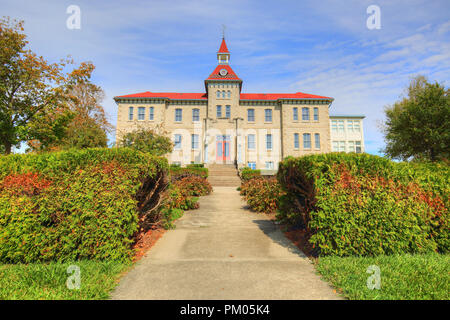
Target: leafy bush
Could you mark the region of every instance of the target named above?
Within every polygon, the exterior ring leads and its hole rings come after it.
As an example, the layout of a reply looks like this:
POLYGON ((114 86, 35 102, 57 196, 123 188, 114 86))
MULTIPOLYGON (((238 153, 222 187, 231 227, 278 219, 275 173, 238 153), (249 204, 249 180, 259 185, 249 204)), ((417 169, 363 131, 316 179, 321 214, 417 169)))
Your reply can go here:
POLYGON ((203 168, 204 166, 204 164, 202 163, 193 163, 189 164, 185 167, 190 168, 199 168, 199 167, 203 168))
POLYGON ((168 137, 157 133, 156 130, 139 128, 131 132, 125 134, 121 140, 118 144, 118 146, 123 147, 128 147, 136 149, 140 151, 149 153, 154 155, 161 156, 170 153, 173 148, 172 140, 168 137))
POLYGON ((208 168, 200 167, 188 167, 172 166, 171 164, 170 168, 170 172, 172 180, 173 181, 179 180, 185 177, 190 176, 199 176, 203 178, 207 178, 208 176, 208 168))
POLYGON ((450 168, 446 165, 395 163, 383 158, 366 154, 357 154, 329 153, 331 154, 313 155, 296 158, 288 158, 279 164, 278 180, 287 194, 282 200, 279 218, 291 225, 302 225, 306 227, 310 236, 309 240, 321 255, 371 255, 405 253, 449 252, 449 192, 450 168))
POLYGON ((210 194, 212 190, 212 186, 211 185, 207 180, 208 179, 197 176, 189 176, 181 179, 175 182, 175 186, 176 185, 181 189, 185 191, 188 195, 193 196, 202 196, 210 194))
POLYGON ((163 226, 168 229, 173 227, 173 221, 182 216, 184 210, 197 209, 199 206, 198 201, 198 197, 211 193, 212 187, 206 179, 195 175, 185 177, 170 184, 168 195, 162 210, 163 216, 163 226))
POLYGON ((253 178, 261 175, 261 171, 259 170, 254 170, 248 167, 244 167, 244 168, 240 170, 240 176, 243 181, 247 181, 253 178))
POLYGON ((71 261, 81 259, 128 261, 132 258, 133 252, 131 248, 134 238, 140 230, 159 219, 159 206, 168 183, 167 178, 167 160, 134 150, 123 148, 114 149, 90 149, 41 154, 15 155, 0 157, 0 262, 5 263, 56 261, 71 261))
POLYGON ((244 197, 251 209, 258 212, 272 213, 277 211, 279 204, 279 200, 284 193, 281 188, 276 178, 273 177, 269 178, 260 177, 256 177, 246 181, 241 185, 240 192, 244 197))

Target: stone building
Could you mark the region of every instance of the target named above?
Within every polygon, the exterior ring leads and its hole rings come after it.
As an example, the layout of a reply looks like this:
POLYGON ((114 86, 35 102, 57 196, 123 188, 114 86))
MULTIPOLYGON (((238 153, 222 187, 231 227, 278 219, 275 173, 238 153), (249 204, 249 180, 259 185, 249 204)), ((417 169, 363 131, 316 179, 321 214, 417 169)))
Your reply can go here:
POLYGON ((140 127, 153 128, 170 135, 174 143, 174 151, 168 156, 169 162, 184 165, 192 163, 219 164, 234 164, 240 167, 247 166, 261 169, 276 170, 280 160, 287 156, 297 156, 314 153, 332 152, 331 129, 329 111, 333 98, 299 92, 293 93, 242 93, 242 81, 229 65, 230 55, 224 39, 217 54, 218 64, 205 81, 205 93, 145 92, 114 97, 118 107, 116 141, 120 140, 123 134, 140 127))
POLYGON ((353 152, 360 153, 364 152, 365 148, 364 144, 363 123, 364 115, 331 115, 330 118, 331 146, 331 152, 353 152))

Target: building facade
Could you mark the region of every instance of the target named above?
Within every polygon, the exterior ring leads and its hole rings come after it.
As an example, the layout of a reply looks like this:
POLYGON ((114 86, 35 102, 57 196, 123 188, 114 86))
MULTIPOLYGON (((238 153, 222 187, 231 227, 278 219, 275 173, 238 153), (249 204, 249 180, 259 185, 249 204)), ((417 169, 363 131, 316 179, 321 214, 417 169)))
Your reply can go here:
POLYGON ((365 149, 364 142, 363 123, 364 115, 332 115, 330 118, 331 146, 331 152, 353 152, 360 153, 364 152, 365 149))
POLYGON ((205 82, 205 93, 146 92, 119 96, 114 98, 118 106, 118 114, 116 132, 116 142, 120 140, 125 133, 140 128, 152 128, 171 137, 174 144, 174 151, 168 156, 169 162, 184 165, 192 163, 219 164, 234 164, 240 167, 247 166, 260 169, 276 170, 279 161, 288 156, 298 156, 307 154, 331 152, 332 148, 329 108, 334 98, 303 93, 242 93, 243 82, 229 65, 230 55, 224 39, 217 54, 218 64, 205 82))

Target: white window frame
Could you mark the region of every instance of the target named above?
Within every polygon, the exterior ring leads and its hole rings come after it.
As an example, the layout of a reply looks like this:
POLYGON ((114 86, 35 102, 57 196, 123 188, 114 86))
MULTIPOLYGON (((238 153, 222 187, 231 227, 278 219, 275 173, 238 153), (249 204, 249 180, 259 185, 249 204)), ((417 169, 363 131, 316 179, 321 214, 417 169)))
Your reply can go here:
POLYGON ((247 121, 250 122, 255 122, 255 109, 251 108, 249 109, 247 109, 247 121), (250 117, 250 112, 252 113, 252 117, 250 117))
POLYGON ((182 135, 180 134, 175 134, 174 137, 174 150, 181 150, 182 148, 182 135))
POLYGON ((265 118, 265 122, 270 122, 270 124, 273 120, 273 114, 272 109, 268 108, 264 110, 265 118))
POLYGON ((302 121, 310 121, 310 112, 309 107, 302 107, 302 121))
POLYGON ((195 122, 199 122, 200 120, 200 109, 196 108, 192 109, 192 121, 195 122))
POLYGON ((297 150, 300 148, 300 138, 299 133, 294 133, 294 149, 297 150))
POLYGON ((134 107, 132 106, 131 105, 128 109, 128 120, 131 121, 133 120, 134 116, 134 107))
POLYGON ((216 108, 216 116, 217 118, 221 118, 222 116, 222 105, 217 105, 216 108))
POLYGON ((143 121, 145 120, 145 116, 146 112, 145 111, 145 107, 138 107, 138 121, 143 121))
POLYGON ((149 108, 149 120, 152 121, 154 120, 154 107, 152 106, 150 107, 149 108))
POLYGON ((255 150, 256 148, 256 135, 254 134, 248 134, 247 139, 247 149, 250 150, 255 150))
POLYGON ((175 122, 182 122, 182 109, 180 108, 176 108, 175 111, 175 122))
POLYGON ((199 148, 199 135, 197 134, 191 134, 191 149, 194 150, 198 150, 199 148))
POLYGON ((303 149, 308 150, 312 149, 311 148, 311 134, 309 133, 303 133, 303 149), (307 143, 309 143, 309 146, 307 146, 307 143), (308 136, 308 140, 307 138, 308 136))
POLYGON ((315 148, 316 150, 320 150, 321 146, 320 139, 320 135, 319 133, 315 133, 314 136, 314 140, 315 148))
POLYGON ((269 151, 273 149, 273 139, 272 134, 266 134, 266 150, 269 151))

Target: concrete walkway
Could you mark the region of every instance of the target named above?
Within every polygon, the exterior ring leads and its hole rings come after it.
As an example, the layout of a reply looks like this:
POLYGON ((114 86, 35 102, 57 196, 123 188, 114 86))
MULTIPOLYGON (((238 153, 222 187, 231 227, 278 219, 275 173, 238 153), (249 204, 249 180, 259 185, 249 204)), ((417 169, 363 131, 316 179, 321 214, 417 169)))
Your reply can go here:
POLYGON ((149 252, 129 273, 124 276, 112 295, 112 299, 339 299, 330 286, 316 275, 312 264, 282 233, 264 214, 256 214, 246 209, 244 203, 235 187, 215 187, 212 194, 200 199, 200 209, 187 212, 176 224, 176 229, 168 231, 149 252))

